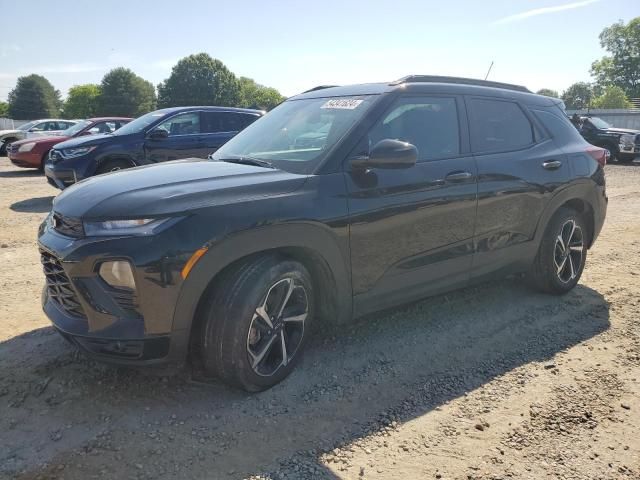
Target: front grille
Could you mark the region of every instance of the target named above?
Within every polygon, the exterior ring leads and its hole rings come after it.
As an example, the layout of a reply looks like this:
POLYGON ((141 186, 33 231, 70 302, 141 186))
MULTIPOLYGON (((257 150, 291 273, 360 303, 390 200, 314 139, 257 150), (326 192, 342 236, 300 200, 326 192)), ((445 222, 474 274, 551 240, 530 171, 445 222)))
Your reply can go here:
POLYGON ((52 220, 53 226, 56 231, 66 236, 77 238, 84 236, 84 232, 82 220, 70 217, 66 217, 54 211, 52 220))
POLYGON ((129 289, 109 287, 108 291, 111 296, 125 313, 127 313, 130 318, 136 318, 140 317, 138 310, 139 307, 135 291, 129 289))
POLYGON ((85 315, 70 281, 65 272, 60 261, 53 255, 41 249, 41 261, 46 279, 46 284, 48 297, 65 311, 74 316, 84 318, 85 315))

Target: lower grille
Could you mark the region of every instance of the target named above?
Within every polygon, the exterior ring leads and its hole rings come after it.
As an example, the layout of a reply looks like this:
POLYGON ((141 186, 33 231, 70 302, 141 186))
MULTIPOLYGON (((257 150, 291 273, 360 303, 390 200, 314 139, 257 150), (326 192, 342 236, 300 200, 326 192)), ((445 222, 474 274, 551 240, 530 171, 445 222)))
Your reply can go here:
POLYGON ((46 279, 48 297, 65 311, 76 317, 85 318, 84 312, 78 300, 70 281, 65 272, 60 261, 53 255, 41 249, 41 261, 46 279))

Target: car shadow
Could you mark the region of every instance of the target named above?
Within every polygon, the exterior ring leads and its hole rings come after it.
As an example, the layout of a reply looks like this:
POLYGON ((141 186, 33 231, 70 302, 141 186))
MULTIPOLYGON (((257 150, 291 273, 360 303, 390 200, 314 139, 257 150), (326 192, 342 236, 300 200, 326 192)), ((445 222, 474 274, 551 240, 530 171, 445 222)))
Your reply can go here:
POLYGON ((23 169, 21 170, 14 170, 4 171, 0 172, 0 178, 18 178, 43 176, 43 173, 36 169, 23 169))
POLYGON ((290 478, 308 477, 334 479, 341 478, 322 463, 320 456, 334 448, 346 445, 384 428, 391 421, 402 423, 421 416, 525 364, 548 361, 556 355, 609 329, 609 304, 600 293, 581 284, 563 297, 535 294, 518 281, 511 279, 442 295, 398 309, 372 315, 347 328, 329 328, 312 340, 300 365, 286 381, 260 394, 248 394, 215 382, 194 381, 185 373, 166 378, 153 375, 147 370, 122 369, 102 365, 79 356, 49 328, 36 330, 0 343, 0 390, 12 407, 0 420, 0 442, 8 446, 0 458, 8 474, 29 467, 33 470, 19 478, 32 478, 43 472, 33 467, 47 461, 53 466, 68 461, 74 451, 90 452, 75 475, 86 479, 105 470, 115 477, 140 469, 153 478, 171 478, 174 466, 179 464, 182 477, 244 478, 253 474, 285 474, 290 478), (43 408, 47 410, 47 425, 40 425, 45 417, 28 414, 43 408), (51 431, 65 431, 61 441, 51 442, 51 431), (166 455, 151 455, 148 448, 163 447, 166 455), (30 464, 30 451, 36 449, 38 461, 30 464))
POLYGON ((48 196, 42 197, 32 198, 16 202, 10 205, 10 209, 16 212, 27 213, 45 213, 50 211, 52 206, 52 202, 55 196, 48 196))

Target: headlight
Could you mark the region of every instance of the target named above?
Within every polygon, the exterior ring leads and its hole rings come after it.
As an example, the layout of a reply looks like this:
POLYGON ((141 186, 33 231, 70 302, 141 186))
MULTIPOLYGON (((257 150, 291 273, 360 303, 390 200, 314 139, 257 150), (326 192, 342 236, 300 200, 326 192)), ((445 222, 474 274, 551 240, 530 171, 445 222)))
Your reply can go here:
POLYGON ((71 148, 60 150, 61 153, 64 158, 73 158, 85 155, 89 153, 97 148, 97 146, 90 146, 88 147, 83 147, 71 148))
POLYGON ((156 234, 172 225, 176 223, 181 218, 167 218, 155 219, 150 218, 146 219, 120 220, 113 220, 97 222, 84 222, 84 228, 86 236, 111 236, 124 235, 143 236, 156 234))
POLYGON ((34 148, 35 144, 36 143, 30 142, 32 143, 27 143, 20 146, 18 150, 18 152, 29 152, 34 148))
POLYGON ((635 135, 631 134, 625 134, 620 137, 620 143, 622 144, 629 145, 633 145, 635 142, 635 135))

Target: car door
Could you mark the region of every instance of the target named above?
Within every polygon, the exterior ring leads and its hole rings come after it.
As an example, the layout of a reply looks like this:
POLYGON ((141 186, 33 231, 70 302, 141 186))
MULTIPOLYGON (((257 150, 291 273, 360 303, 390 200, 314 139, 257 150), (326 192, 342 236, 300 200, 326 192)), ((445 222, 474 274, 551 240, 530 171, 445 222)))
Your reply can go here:
POLYGON ((374 125, 356 150, 355 155, 367 154, 369 149, 379 141, 388 138, 407 141, 418 148, 418 161, 414 167, 403 169, 372 169, 364 171, 346 166, 348 197, 353 295, 357 315, 423 296, 454 285, 465 284, 471 265, 473 249, 472 244, 476 211, 477 194, 475 161, 469 151, 466 118, 462 100, 454 96, 412 96, 399 96, 374 125))
POLYGON ((478 170, 478 210, 475 234, 474 277, 495 271, 522 268, 522 262, 530 262, 531 244, 541 215, 547 203, 557 189, 569 179, 569 166, 564 153, 545 132, 528 109, 516 101, 487 97, 465 97, 469 118, 471 147, 475 157, 478 170))
POLYGON ((203 138, 206 151, 204 154, 205 157, 214 152, 241 130, 242 130, 246 121, 243 121, 243 115, 236 112, 212 111, 202 111, 203 138))
POLYGON ((167 132, 167 137, 153 137, 148 134, 144 142, 145 154, 146 159, 151 162, 158 162, 197 157, 203 158, 204 144, 203 136, 201 131, 200 112, 196 111, 190 111, 177 114, 173 116, 156 126, 153 130, 163 130, 167 132))

